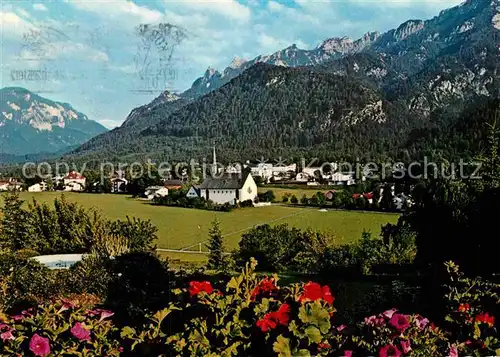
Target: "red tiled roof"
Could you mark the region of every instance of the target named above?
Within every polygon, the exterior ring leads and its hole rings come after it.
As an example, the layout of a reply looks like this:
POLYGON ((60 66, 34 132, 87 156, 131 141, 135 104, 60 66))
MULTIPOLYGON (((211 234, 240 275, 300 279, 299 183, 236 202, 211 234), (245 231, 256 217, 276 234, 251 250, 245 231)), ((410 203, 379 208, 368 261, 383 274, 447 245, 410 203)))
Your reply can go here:
POLYGON ((64 179, 73 179, 71 180, 80 179, 85 179, 85 177, 80 174, 79 173, 75 171, 71 171, 69 174, 64 177, 64 179))

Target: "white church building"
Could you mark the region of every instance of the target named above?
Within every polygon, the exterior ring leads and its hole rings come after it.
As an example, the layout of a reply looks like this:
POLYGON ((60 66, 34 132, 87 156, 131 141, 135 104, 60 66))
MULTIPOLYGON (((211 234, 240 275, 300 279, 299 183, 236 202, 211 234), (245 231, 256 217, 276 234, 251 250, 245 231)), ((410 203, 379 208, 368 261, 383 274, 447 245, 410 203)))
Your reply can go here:
POLYGON ((243 175, 239 174, 233 175, 225 175, 221 177, 207 177, 199 187, 199 191, 200 197, 210 200, 217 204, 223 204, 228 203, 233 205, 239 202, 250 200, 254 201, 257 195, 257 186, 251 174, 248 173, 243 175))

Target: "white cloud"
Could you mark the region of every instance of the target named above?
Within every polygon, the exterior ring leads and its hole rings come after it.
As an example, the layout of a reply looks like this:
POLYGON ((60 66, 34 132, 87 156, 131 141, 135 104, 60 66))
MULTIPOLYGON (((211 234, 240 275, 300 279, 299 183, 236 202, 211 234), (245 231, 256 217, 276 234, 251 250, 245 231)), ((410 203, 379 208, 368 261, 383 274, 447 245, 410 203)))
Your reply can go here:
POLYGON ((271 0, 272 1, 269 1, 267 6, 270 11, 273 12, 278 12, 282 11, 285 7, 285 6, 275 1, 271 0))
POLYGON ((35 3, 34 5, 33 3, 33 8, 38 11, 48 11, 48 9, 44 4, 40 3, 35 3))
POLYGON ((178 0, 174 1, 166 0, 164 2, 167 9, 173 8, 178 9, 183 7, 196 12, 206 12, 223 16, 229 19, 236 20, 244 23, 250 21, 251 17, 251 10, 247 7, 235 0, 178 0))
POLYGON ((159 12, 143 6, 140 6, 131 1, 122 0, 120 1, 100 1, 78 0, 68 0, 68 2, 78 9, 94 13, 100 16, 117 20, 125 24, 129 20, 134 20, 140 22, 150 23, 159 21, 163 15, 159 12), (127 17, 124 20, 123 16, 127 17))
POLYGON ((34 28, 34 25, 20 17, 16 13, 12 12, 0 12, 0 25, 2 36, 15 37, 19 36, 23 33, 27 31, 31 28, 34 28))

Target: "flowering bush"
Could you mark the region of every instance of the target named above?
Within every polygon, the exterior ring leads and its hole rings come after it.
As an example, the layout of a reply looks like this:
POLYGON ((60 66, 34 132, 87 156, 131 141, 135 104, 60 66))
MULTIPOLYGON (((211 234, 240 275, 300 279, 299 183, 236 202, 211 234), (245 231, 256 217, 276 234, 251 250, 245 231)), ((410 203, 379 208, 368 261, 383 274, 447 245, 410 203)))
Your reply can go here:
POLYGON ((20 314, 12 316, 0 316, 0 350, 5 354, 17 356, 56 356, 64 352, 64 355, 87 356, 119 356, 122 349, 117 339, 112 337, 119 331, 108 318, 114 314, 110 311, 82 306, 77 306, 73 301, 63 300, 43 307, 26 310, 20 314))
POLYGON ((454 334, 456 341, 453 345, 453 351, 457 357, 459 355, 476 356, 491 355, 500 355, 500 341, 496 327, 497 322, 492 312, 494 310, 498 311, 498 304, 500 304, 500 285, 485 281, 479 278, 473 279, 465 277, 459 270, 457 265, 447 262, 446 267, 452 284, 448 285, 449 292, 446 296, 449 302, 449 313, 446 318, 448 324, 447 329, 454 334))
POLYGON ((394 309, 365 319, 361 324, 352 328, 335 324, 334 297, 329 287, 312 282, 284 287, 277 287, 277 275, 258 280, 254 272, 256 263, 253 259, 241 275, 234 277, 220 290, 207 281, 191 281, 188 288, 175 291, 179 299, 151 318, 151 323, 139 332, 131 328, 124 329, 122 336, 132 341, 131 346, 137 354, 152 355, 151 346, 155 346, 155 353, 169 355, 235 356, 239 355, 258 356, 277 355, 281 357, 292 356, 362 356, 376 354, 380 356, 423 356, 446 355, 450 350, 448 335, 420 315, 405 315, 394 309))
POLYGON ((66 355, 89 356, 166 356, 171 355, 194 356, 277 356, 281 357, 302 356, 377 356, 381 357, 406 356, 467 356, 500 355, 498 335, 495 325, 497 321, 491 312, 487 311, 482 299, 474 299, 483 293, 496 299, 495 286, 468 280, 456 272, 467 290, 452 287, 449 295, 451 311, 447 318, 448 325, 438 327, 427 319, 417 314, 406 314, 395 309, 367 317, 356 326, 337 325, 334 306, 335 298, 328 286, 312 282, 279 287, 277 276, 258 278, 254 271, 257 261, 251 260, 240 275, 221 285, 202 280, 189 282, 185 288, 173 290, 174 296, 167 307, 149 316, 147 324, 140 326, 128 326, 118 329, 110 319, 114 312, 96 308, 92 297, 84 297, 80 302, 63 300, 10 316, 0 315, 0 349, 2 355, 25 356, 49 356, 66 355), (479 284, 481 293, 474 291, 479 284))
POLYGON ((377 353, 380 357, 397 356, 446 356, 448 351, 448 338, 447 334, 433 324, 427 319, 419 315, 409 315, 403 314, 394 309, 390 309, 380 314, 368 317, 358 326, 359 330, 355 335, 360 337, 353 337, 363 355, 377 353))

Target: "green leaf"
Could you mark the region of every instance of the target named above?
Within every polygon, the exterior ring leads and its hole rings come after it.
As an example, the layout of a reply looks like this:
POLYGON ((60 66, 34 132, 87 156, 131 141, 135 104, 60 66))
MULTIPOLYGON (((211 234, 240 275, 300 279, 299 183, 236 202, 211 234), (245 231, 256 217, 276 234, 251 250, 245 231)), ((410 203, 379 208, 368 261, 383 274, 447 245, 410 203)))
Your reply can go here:
POLYGON ((291 349, 290 348, 289 339, 285 338, 281 334, 274 343, 273 346, 273 351, 277 353, 279 357, 292 357, 291 349))
POLYGON ((161 323, 165 318, 167 316, 171 313, 173 309, 167 308, 164 309, 157 312, 153 315, 153 319, 159 324, 161 324, 161 323))
POLYGON ((294 357, 296 356, 301 357, 310 357, 311 355, 309 351, 305 349, 303 349, 299 350, 295 355, 294 353, 294 357))
POLYGON ((304 323, 310 325, 314 325, 318 327, 324 335, 328 332, 331 326, 330 320, 330 316, 327 310, 317 301, 312 304, 308 304, 302 305, 299 311, 299 319, 304 323))
POLYGON ((241 276, 231 278, 227 285, 227 289, 232 289, 239 290, 239 286, 240 286, 243 280, 243 276, 239 275, 241 276))
POLYGON ((134 328, 127 326, 125 326, 122 330, 120 336, 123 338, 131 338, 136 334, 136 330, 134 328))
POLYGON ((305 332, 311 342, 318 343, 320 343, 322 339, 322 336, 320 331, 317 327, 313 326, 308 326, 305 330, 305 332))

